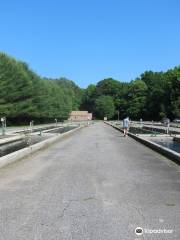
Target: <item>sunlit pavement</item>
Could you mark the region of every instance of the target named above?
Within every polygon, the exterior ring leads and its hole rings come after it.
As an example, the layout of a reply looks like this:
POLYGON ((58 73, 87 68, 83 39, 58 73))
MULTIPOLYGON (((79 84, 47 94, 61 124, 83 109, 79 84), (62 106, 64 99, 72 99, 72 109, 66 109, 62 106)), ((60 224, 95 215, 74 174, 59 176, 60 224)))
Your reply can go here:
POLYGON ((180 239, 180 168, 169 160, 129 138, 124 138, 120 132, 102 123, 98 123, 92 126, 87 127, 46 149, 8 167, 0 170, 0 240, 75 240, 95 240, 170 239, 176 240, 180 239), (140 226, 144 232, 141 236, 136 235, 134 230, 140 226), (160 233, 154 230, 168 230, 160 233))

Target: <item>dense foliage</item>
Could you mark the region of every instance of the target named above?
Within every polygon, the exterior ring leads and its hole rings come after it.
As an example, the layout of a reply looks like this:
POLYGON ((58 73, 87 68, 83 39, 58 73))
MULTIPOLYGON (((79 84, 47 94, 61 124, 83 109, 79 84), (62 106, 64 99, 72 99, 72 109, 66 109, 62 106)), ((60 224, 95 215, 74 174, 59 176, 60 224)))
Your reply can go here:
POLYGON ((103 95, 99 97, 95 100, 95 104, 94 109, 95 107, 95 113, 98 118, 103 119, 104 115, 105 116, 109 119, 113 117, 115 112, 115 109, 113 99, 111 96, 107 96, 103 95))
POLYGON ((118 115, 121 119, 128 116, 132 119, 159 120, 164 117, 168 117, 171 119, 180 118, 180 67, 176 67, 166 72, 157 72, 147 71, 138 78, 128 83, 118 81, 110 78, 100 81, 95 85, 91 84, 85 89, 81 89, 73 82, 64 78, 54 79, 42 78, 31 70, 26 63, 18 61, 13 58, 8 56, 4 53, 0 53, 0 117, 6 116, 9 122, 14 123, 27 123, 31 120, 38 122, 45 122, 54 121, 54 119, 63 120, 68 118, 70 111, 79 109, 91 111, 94 117, 101 119, 106 116, 110 119, 117 119, 118 115))
POLYGON ((85 91, 83 99, 82 107, 94 113, 96 117, 100 117, 101 119, 105 116, 109 116, 109 119, 113 118, 117 119, 119 114, 120 120, 128 115, 131 119, 138 120, 141 118, 145 120, 159 120, 165 117, 172 119, 176 118, 180 118, 180 67, 175 67, 175 68, 166 72, 157 72, 147 71, 138 78, 128 83, 118 81, 111 78, 105 79, 97 83, 97 85, 90 85, 85 91), (97 108, 97 100, 101 99, 101 95, 106 102, 105 96, 110 96, 113 101, 112 111, 106 114, 108 106, 104 103, 104 110, 101 103, 101 108, 97 108))
POLYGON ((6 116, 9 122, 14 123, 27 123, 32 119, 37 122, 43 122, 54 121, 54 119, 62 120, 67 119, 70 111, 78 109, 81 101, 82 90, 73 83, 73 82, 63 78, 57 79, 50 79, 42 78, 29 69, 27 64, 16 60, 10 57, 3 53, 0 53, 0 116, 6 116))

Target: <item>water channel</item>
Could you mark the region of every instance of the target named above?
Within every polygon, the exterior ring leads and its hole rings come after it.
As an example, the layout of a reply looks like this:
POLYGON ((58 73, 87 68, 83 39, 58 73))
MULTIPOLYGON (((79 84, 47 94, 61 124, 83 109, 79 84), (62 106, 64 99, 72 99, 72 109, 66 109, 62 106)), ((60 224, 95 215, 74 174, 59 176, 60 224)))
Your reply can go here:
MULTIPOLYGON (((22 140, 18 140, 13 142, 1 145, 0 146, 0 157, 4 156, 11 153, 19 150, 37 143, 47 139, 47 138, 52 137, 52 135, 48 136, 48 134, 44 134, 42 133, 38 135, 33 135, 25 133, 23 134, 25 134, 23 139, 22 140)), ((62 127, 58 129, 51 129, 53 130, 48 132, 50 133, 56 133, 61 134, 69 131, 77 127, 78 126, 65 126, 67 127, 62 127)))

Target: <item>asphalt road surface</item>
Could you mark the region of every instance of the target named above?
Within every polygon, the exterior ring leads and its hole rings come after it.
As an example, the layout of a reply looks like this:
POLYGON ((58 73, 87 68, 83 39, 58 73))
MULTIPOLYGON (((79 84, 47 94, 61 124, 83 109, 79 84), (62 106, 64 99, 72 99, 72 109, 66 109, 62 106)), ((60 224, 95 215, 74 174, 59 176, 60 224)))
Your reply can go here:
POLYGON ((0 170, 0 240, 106 240, 165 239, 180 240, 180 168, 169 160, 129 138, 124 138, 120 132, 102 123, 97 123, 92 126, 84 128, 52 146, 10 166, 0 170), (144 232, 141 236, 135 234, 136 227, 142 227, 144 232), (157 229, 163 231, 165 233, 157 233, 157 229))

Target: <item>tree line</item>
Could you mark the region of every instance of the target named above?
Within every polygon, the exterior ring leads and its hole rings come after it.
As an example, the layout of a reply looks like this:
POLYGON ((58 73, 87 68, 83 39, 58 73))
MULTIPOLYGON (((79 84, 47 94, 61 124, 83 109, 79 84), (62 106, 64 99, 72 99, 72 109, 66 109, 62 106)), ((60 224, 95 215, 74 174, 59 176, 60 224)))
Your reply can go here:
POLYGON ((10 124, 26 124, 33 120, 37 123, 49 122, 57 119, 60 121, 67 119, 70 111, 80 108, 82 91, 75 83, 64 78, 54 79, 43 78, 39 76, 30 69, 26 63, 17 60, 11 57, 4 53, 0 53, 0 117, 5 116, 10 124))
POLYGON ((122 119, 127 116, 134 120, 144 119, 145 120, 160 120, 163 118, 167 117, 172 120, 175 118, 180 118, 180 66, 165 72, 159 72, 147 71, 143 73, 140 77, 128 83, 115 80, 111 78, 105 79, 97 83, 97 85, 89 85, 85 91, 82 102, 81 107, 82 109, 86 109, 94 113, 95 117, 103 119, 104 116, 106 116, 110 119, 122 119))
POLYGON ((69 114, 72 110, 87 110, 93 113, 94 118, 101 119, 106 116, 110 119, 124 118, 128 115, 131 119, 138 120, 141 118, 145 120, 159 120, 164 117, 168 117, 171 119, 180 118, 180 66, 174 68, 165 72, 160 72, 146 71, 138 78, 129 82, 123 82, 110 78, 99 81, 96 85, 91 84, 85 89, 79 88, 74 82, 64 78, 53 79, 49 78, 42 78, 32 71, 26 63, 15 59, 4 53, 0 53, 0 117, 6 116, 10 124, 26 124, 30 121, 33 120, 39 123, 54 121, 54 119, 62 121, 68 118, 69 114))

